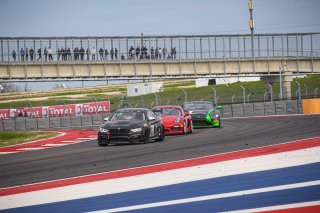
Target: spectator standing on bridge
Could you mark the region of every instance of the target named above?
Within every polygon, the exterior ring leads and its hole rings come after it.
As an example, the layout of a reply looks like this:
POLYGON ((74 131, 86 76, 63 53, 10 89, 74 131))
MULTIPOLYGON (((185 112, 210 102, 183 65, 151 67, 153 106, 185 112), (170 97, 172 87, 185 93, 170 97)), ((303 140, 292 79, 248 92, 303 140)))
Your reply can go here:
POLYGON ((113 60, 114 56, 114 49, 112 47, 110 51, 111 60, 113 60))
POLYGON ((62 61, 66 59, 66 48, 65 50, 62 46, 61 51, 62 61))
POLYGON ((23 48, 21 48, 20 53, 21 61, 24 61, 24 57, 25 53, 23 48))
POLYGON ((73 51, 74 55, 74 59, 75 61, 79 60, 79 50, 77 46, 75 49, 74 47, 74 53, 73 51))
POLYGON ((176 59, 176 47, 172 48, 171 54, 173 59, 176 59))
POLYGON ((16 60, 16 53, 14 49, 12 52, 12 56, 14 60, 15 62, 16 60))
POLYGON ((134 49, 132 45, 129 50, 128 59, 132 59, 134 54, 133 51, 134 49))
POLYGON ((29 56, 29 52, 27 46, 25 49, 25 60, 28 61, 29 56))
POLYGON ((134 61, 135 57, 135 49, 133 47, 131 57, 134 61))
POLYGON ((162 57, 162 48, 160 46, 158 50, 158 56, 160 60, 162 57))
POLYGON ((34 55, 34 51, 32 47, 31 48, 29 51, 30 57, 30 61, 33 61, 34 55))
POLYGON ((61 54, 61 50, 62 49, 58 48, 57 53, 57 59, 59 62, 61 54))
POLYGON ((154 48, 152 46, 150 51, 151 55, 151 59, 154 59, 154 48))
POLYGON ((75 47, 73 51, 74 56, 74 60, 77 60, 76 47, 75 47))
POLYGON ((159 55, 159 51, 158 47, 156 47, 155 52, 155 57, 157 60, 159 55))
POLYGON ((76 49, 76 55, 77 59, 75 60, 80 60, 80 50, 77 46, 76 49))
POLYGON ((52 51, 51 47, 48 48, 48 52, 49 60, 53 61, 51 60, 53 60, 52 51))
POLYGON ((118 60, 118 50, 119 49, 115 48, 115 59, 118 60))
POLYGON ((108 56, 109 52, 108 53, 107 47, 104 52, 105 54, 105 60, 108 60, 108 56))
POLYGON ((138 45, 135 51, 136 53, 136 59, 139 59, 140 53, 140 49, 138 45))
POLYGON ((100 61, 104 60, 104 52, 102 48, 99 49, 100 61))
POLYGON ((95 60, 96 50, 94 46, 91 50, 92 60, 94 61, 95 60))
POLYGON ((48 53, 46 46, 44 50, 45 61, 47 61, 47 57, 48 53))
POLYGON ((148 50, 146 46, 143 46, 141 49, 142 54, 142 58, 145 59, 147 59, 148 50))
POLYGON ((68 60, 72 61, 70 60, 72 60, 72 55, 71 50, 69 47, 67 50, 67 54, 68 60))
POLYGON ((163 59, 166 59, 166 55, 167 49, 165 47, 162 49, 163 59))
POLYGON ((87 48, 86 53, 86 59, 88 62, 89 58, 89 48, 87 48))
POLYGON ((38 53, 38 57, 37 61, 39 61, 43 58, 41 56, 42 52, 40 47, 37 52, 38 53))
POLYGON ((81 47, 80 50, 80 55, 82 62, 84 59, 84 57, 85 51, 83 47, 81 47))

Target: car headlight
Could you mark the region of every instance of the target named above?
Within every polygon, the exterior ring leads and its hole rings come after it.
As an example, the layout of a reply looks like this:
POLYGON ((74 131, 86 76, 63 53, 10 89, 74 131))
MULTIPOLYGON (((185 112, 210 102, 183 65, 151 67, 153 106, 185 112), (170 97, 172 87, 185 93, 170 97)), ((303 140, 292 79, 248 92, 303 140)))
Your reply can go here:
POLYGON ((131 129, 131 132, 137 133, 135 132, 141 132, 142 128, 134 128, 136 129, 131 129))
POLYGON ((175 123, 179 123, 181 120, 181 118, 179 117, 177 117, 174 122, 175 123))
POLYGON ((107 133, 108 131, 108 129, 105 129, 100 127, 99 131, 103 133, 107 133))
POLYGON ((219 118, 219 114, 213 113, 210 114, 211 119, 218 119, 219 118))

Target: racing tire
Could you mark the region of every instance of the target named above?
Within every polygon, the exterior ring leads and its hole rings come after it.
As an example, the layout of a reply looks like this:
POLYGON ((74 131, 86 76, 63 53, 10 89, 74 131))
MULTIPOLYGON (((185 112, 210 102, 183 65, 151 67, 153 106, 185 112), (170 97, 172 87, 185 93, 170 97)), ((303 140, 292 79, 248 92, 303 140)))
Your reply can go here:
POLYGON ((110 144, 108 143, 104 143, 106 144, 100 143, 97 144, 102 147, 107 146, 110 144))
POLYGON ((193 128, 193 123, 191 119, 190 124, 190 131, 189 132, 190 134, 193 133, 194 129, 193 128))
POLYGON ((150 131, 146 130, 144 135, 143 136, 143 137, 141 141, 142 142, 145 144, 147 144, 149 141, 149 132, 150 131))
POLYGON ((157 139, 156 140, 156 141, 160 141, 160 142, 164 141, 165 137, 165 134, 164 127, 161 128, 161 133, 157 139))
POLYGON ((183 129, 183 133, 181 134, 187 134, 187 123, 188 122, 184 121, 183 129))

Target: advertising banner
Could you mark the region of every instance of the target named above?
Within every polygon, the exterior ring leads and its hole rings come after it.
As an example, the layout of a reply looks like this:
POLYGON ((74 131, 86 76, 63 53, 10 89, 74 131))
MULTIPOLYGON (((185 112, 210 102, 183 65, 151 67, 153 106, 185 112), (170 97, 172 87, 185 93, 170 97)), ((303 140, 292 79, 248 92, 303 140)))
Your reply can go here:
POLYGON ((0 120, 9 119, 13 119, 17 117, 21 117, 40 118, 45 117, 43 118, 54 117, 73 116, 88 115, 95 114, 110 113, 110 101, 104 102, 96 102, 77 104, 57 105, 53 106, 31 107, 27 108, 9 109, 0 109, 0 120))

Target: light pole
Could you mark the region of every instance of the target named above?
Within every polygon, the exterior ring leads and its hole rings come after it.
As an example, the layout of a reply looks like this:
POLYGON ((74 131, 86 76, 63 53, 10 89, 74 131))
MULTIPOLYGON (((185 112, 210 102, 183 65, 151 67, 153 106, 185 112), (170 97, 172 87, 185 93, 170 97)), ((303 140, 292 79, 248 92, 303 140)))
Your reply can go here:
POLYGON ((255 75, 255 67, 256 69, 255 61, 254 44, 254 26, 253 13, 253 9, 254 5, 253 4, 253 0, 249 0, 248 5, 249 10, 250 14, 249 26, 251 31, 251 47, 252 51, 253 65, 253 71, 255 75))

